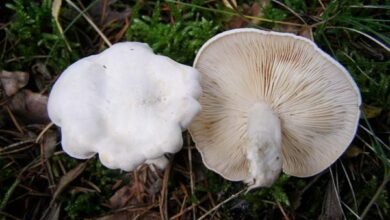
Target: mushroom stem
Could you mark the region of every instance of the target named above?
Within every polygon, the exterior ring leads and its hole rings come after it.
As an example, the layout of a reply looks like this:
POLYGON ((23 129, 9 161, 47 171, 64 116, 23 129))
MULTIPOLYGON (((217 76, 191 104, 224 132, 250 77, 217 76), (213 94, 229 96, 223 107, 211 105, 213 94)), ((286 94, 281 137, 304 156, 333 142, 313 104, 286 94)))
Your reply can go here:
POLYGON ((265 102, 258 102, 249 110, 248 119, 247 136, 248 134, 249 144, 246 150, 246 156, 249 162, 249 166, 250 178, 245 181, 250 185, 249 189, 260 187, 270 187, 279 175, 282 169, 281 131, 281 127, 279 118, 265 102))

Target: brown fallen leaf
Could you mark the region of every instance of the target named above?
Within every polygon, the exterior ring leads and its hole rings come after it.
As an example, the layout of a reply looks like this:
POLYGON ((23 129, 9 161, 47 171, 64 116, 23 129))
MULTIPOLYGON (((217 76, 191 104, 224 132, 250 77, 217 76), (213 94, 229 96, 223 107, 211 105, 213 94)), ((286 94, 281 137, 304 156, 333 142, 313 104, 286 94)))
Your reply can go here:
POLYGON ((345 156, 349 158, 353 158, 358 156, 363 153, 365 152, 359 147, 354 145, 352 146, 350 146, 345 153, 345 156))
POLYGON ((57 185, 56 189, 53 194, 52 200, 55 201, 57 198, 72 181, 73 181, 83 172, 87 165, 87 162, 82 162, 84 163, 81 163, 71 170, 67 172, 64 176, 62 176, 57 185))
POLYGON ((363 110, 365 117, 369 119, 378 117, 381 114, 383 109, 382 108, 368 105, 364 105, 363 110))
POLYGON ((51 84, 52 80, 53 82, 53 77, 45 64, 40 62, 38 62, 34 64, 31 69, 34 76, 33 79, 34 82, 39 91, 42 91, 47 89, 48 84, 51 84))
POLYGON ((48 131, 44 137, 43 140, 43 145, 44 155, 45 159, 49 158, 53 155, 57 144, 57 140, 58 132, 50 131, 48 131))
MULTIPOLYGON (((242 9, 242 14, 244 15, 260 17, 263 15, 262 12, 262 8, 267 4, 266 1, 262 1, 258 3, 256 2, 254 3, 250 6, 246 4, 241 5, 242 9)), ((249 22, 254 24, 258 24, 260 20, 254 19, 246 19, 245 17, 241 16, 235 16, 227 23, 228 29, 232 29, 239 28, 246 26, 249 22)))
POLYGON ((306 38, 313 41, 313 38, 312 27, 308 25, 302 26, 295 26, 291 25, 279 24, 273 30, 280 32, 292 33, 306 38))
POLYGON ((61 207, 61 203, 55 203, 53 206, 53 207, 46 217, 45 216, 45 220, 56 220, 60 219, 60 213, 61 207))
POLYGON ((118 0, 99 0, 99 3, 94 5, 90 10, 91 16, 92 14, 93 19, 99 23, 102 28, 104 28, 109 25, 115 22, 122 21, 123 21, 130 16, 131 12, 130 8, 129 7, 125 7, 122 11, 115 10, 111 8, 111 5, 115 3, 118 0))
POLYGON ((132 191, 130 186, 123 186, 121 189, 117 190, 113 196, 109 199, 110 203, 109 202, 110 208, 115 209, 120 208, 125 206, 132 197, 133 195, 132 191))
POLYGON ((19 71, 10 72, 5 70, 1 70, 3 71, 0 71, 0 83, 5 92, 7 96, 11 96, 17 93, 19 89, 20 89, 27 85, 27 84, 29 80, 29 73, 25 72, 19 71))
POLYGON ((57 209, 56 205, 57 205, 56 201, 58 197, 72 181, 73 181, 83 172, 87 165, 87 161, 77 165, 76 167, 69 171, 63 176, 60 179, 54 192, 48 208, 46 210, 42 215, 40 219, 48 219, 48 215, 50 218, 50 214, 54 212, 55 214, 55 210, 52 209, 57 209))
POLYGON ((14 95, 10 101, 8 105, 11 110, 23 120, 27 122, 34 123, 46 123, 50 122, 47 111, 47 107, 48 97, 40 94, 39 93, 35 93, 29 90, 23 90, 14 95))
POLYGON ((334 186, 332 182, 333 181, 329 181, 325 194, 325 199, 323 205, 323 210, 321 214, 318 219, 321 220, 341 220, 343 217, 343 213, 341 205, 339 199, 339 195, 338 191, 334 186))

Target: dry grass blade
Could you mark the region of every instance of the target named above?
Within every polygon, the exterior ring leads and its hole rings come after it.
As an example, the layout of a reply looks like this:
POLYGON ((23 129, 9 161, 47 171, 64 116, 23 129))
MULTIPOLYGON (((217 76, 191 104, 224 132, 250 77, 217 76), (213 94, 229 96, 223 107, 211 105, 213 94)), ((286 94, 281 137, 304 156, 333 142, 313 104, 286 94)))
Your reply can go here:
MULTIPOLYGON (((390 150, 390 146, 389 146, 382 140, 369 129, 363 126, 364 125, 359 125, 360 129, 361 128, 371 136, 388 150, 390 150)), ((369 149, 373 149, 372 147, 369 149)))
POLYGON ((35 143, 38 143, 43 136, 43 135, 55 124, 51 122, 46 126, 45 127, 41 132, 40 132, 35 141, 35 143))
POLYGON ((326 28, 335 29, 342 29, 347 30, 358 33, 366 37, 380 46, 388 52, 390 52, 390 48, 383 43, 371 36, 363 32, 352 28, 344 27, 333 26, 329 26, 326 28))
POLYGON ((99 35, 103 40, 109 47, 113 45, 111 43, 108 39, 90 18, 76 5, 71 1, 70 0, 66 0, 67 3, 81 14, 91 26, 99 35))
POLYGON ((68 50, 71 52, 72 50, 70 46, 65 37, 64 32, 61 25, 59 21, 59 16, 62 3, 62 0, 54 0, 52 4, 52 15, 54 19, 59 32, 60 32, 60 34, 63 39, 68 50))

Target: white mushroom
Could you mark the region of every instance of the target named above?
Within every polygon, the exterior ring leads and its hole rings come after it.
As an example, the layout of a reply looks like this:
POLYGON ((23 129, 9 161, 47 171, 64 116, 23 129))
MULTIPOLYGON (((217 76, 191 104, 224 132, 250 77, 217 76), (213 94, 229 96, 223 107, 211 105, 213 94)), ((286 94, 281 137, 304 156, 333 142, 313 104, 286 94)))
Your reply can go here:
POLYGON ((254 187, 269 186, 276 180, 282 170, 289 175, 304 177, 315 175, 331 165, 346 149, 354 137, 359 120, 361 100, 359 89, 345 68, 321 50, 312 42, 304 38, 289 34, 270 32, 253 29, 236 29, 219 34, 208 41, 197 54, 194 66, 201 74, 201 84, 203 91, 200 100, 202 111, 189 128, 191 134, 206 166, 231 181, 244 181, 254 187))
POLYGON ((200 106, 196 99, 201 91, 198 80, 199 74, 195 69, 178 63, 166 57, 154 54, 147 44, 132 42, 116 44, 99 54, 84 58, 69 66, 62 74, 53 87, 49 98, 48 109, 50 119, 61 128, 63 150, 73 157, 81 159, 91 158, 97 152, 102 163, 109 168, 118 168, 129 171, 134 169, 143 163, 153 163, 162 169, 167 163, 164 153, 174 153, 180 150, 182 145, 182 138, 181 133, 200 110, 200 106))

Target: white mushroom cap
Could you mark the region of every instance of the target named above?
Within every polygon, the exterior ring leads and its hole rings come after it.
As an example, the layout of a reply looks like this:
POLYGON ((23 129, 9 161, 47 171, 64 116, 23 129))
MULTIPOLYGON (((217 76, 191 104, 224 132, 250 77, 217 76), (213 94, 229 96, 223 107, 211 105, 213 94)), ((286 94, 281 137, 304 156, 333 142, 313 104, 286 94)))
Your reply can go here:
POLYGON ((49 116, 54 123, 61 127, 63 150, 73 157, 81 159, 91 158, 97 152, 102 163, 109 168, 118 168, 129 171, 134 169, 143 163, 153 163, 162 169, 167 163, 164 153, 174 153, 180 150, 182 145, 182 138, 181 133, 200 110, 200 106, 196 99, 201 93, 197 71, 193 68, 178 63, 166 57, 154 54, 147 44, 132 42, 116 44, 99 54, 84 58, 69 66, 62 74, 53 87, 49 98, 48 107, 49 116))
POLYGON ((312 42, 305 38, 289 34, 263 31, 255 29, 236 29, 221 33, 206 42, 198 53, 193 66, 201 72, 201 84, 203 92, 200 98, 202 111, 195 119, 189 129, 206 166, 229 180, 246 182, 258 186, 269 186, 274 182, 281 170, 290 175, 304 177, 315 175, 330 166, 346 149, 354 138, 359 120, 361 100, 359 89, 345 68, 321 50, 312 42))

